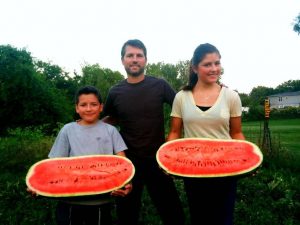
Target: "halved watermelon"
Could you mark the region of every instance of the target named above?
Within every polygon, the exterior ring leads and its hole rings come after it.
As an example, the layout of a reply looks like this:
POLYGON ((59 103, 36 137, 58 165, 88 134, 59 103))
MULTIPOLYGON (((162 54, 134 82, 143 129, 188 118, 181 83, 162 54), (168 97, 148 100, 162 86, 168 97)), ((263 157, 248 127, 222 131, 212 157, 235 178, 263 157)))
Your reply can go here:
POLYGON ((262 162, 263 156, 259 148, 254 144, 248 141, 198 138, 183 138, 167 142, 161 146, 157 152, 156 157, 157 161, 161 168, 165 170, 167 173, 184 177, 217 177, 234 176, 247 173, 257 168, 262 162))
POLYGON ((125 157, 113 155, 90 155, 88 156, 70 157, 46 159, 38 162, 31 166, 26 177, 26 184, 30 189, 40 195, 51 197, 84 196, 107 193, 120 188, 126 184, 134 177, 135 169, 131 161, 125 157))

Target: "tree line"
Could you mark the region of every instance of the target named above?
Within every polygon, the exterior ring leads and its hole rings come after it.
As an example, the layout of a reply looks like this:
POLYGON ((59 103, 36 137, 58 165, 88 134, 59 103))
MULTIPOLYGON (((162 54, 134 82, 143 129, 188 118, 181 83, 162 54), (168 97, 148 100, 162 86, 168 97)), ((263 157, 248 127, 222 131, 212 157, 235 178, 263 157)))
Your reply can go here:
POLYGON ((293 30, 297 33, 298 33, 299 36, 300 34, 300 12, 297 17, 294 19, 293 26, 293 30))
MULTIPOLYGON (((74 94, 79 87, 86 85, 93 85, 100 89, 103 99, 105 100, 110 87, 124 79, 124 75, 117 71, 102 67, 98 64, 85 64, 81 69, 80 73, 75 72, 71 74, 65 71, 59 66, 48 62, 44 62, 38 59, 32 57, 30 52, 25 49, 19 49, 9 45, 0 45, 0 130, 0 134, 4 135, 8 129, 43 126, 46 131, 51 132, 57 128, 59 124, 68 122, 74 120, 77 116, 74 110, 74 94)), ((188 80, 189 66, 189 60, 172 64, 160 62, 156 63, 149 63, 146 68, 146 73, 158 77, 165 78, 176 91, 180 90, 182 86, 186 84, 188 80)), ((263 105, 265 97, 272 94, 289 91, 300 91, 300 80, 290 80, 274 88, 260 86, 253 88, 250 94, 240 93, 243 106, 254 106, 263 105)))

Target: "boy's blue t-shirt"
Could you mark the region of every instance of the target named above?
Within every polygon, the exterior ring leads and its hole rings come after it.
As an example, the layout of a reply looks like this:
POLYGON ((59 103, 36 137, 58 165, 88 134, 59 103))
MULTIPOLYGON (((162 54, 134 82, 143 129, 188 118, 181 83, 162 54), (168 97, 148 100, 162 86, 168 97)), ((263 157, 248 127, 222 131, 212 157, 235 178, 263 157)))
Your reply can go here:
POLYGON ((60 157, 79 156, 88 155, 103 154, 114 155, 119 152, 128 149, 117 129, 113 126, 103 122, 99 120, 96 124, 88 126, 84 126, 80 125, 76 122, 72 122, 65 125, 60 131, 53 145, 49 154, 49 158, 60 157))

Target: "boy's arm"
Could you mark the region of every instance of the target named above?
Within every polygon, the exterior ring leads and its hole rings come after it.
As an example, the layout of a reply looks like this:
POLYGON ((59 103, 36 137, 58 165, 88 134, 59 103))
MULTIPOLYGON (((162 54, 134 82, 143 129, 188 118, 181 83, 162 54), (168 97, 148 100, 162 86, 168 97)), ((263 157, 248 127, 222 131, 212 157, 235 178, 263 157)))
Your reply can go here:
POLYGON ((66 134, 68 133, 67 130, 68 129, 65 125, 60 131, 57 136, 48 155, 49 158, 64 157, 69 157, 69 153, 71 148, 68 135, 66 134))
POLYGON ((116 155, 126 157, 126 155, 124 151, 119 151, 121 152, 116 153, 116 155))

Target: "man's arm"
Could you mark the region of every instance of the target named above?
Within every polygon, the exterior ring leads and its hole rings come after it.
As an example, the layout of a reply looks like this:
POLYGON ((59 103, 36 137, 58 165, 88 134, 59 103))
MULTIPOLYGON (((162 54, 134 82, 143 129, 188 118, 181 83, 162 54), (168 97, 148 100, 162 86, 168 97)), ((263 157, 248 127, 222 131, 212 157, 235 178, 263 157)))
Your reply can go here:
POLYGON ((102 121, 111 125, 116 126, 118 123, 118 119, 112 116, 106 116, 100 120, 102 120, 102 121))

